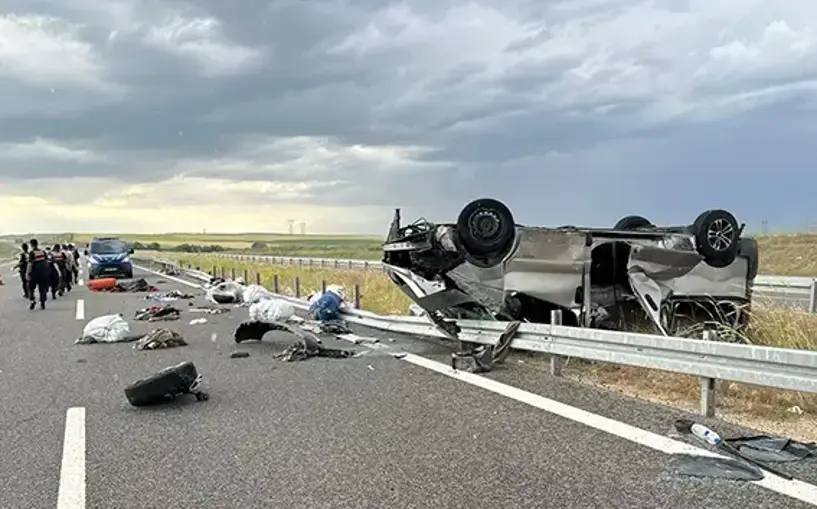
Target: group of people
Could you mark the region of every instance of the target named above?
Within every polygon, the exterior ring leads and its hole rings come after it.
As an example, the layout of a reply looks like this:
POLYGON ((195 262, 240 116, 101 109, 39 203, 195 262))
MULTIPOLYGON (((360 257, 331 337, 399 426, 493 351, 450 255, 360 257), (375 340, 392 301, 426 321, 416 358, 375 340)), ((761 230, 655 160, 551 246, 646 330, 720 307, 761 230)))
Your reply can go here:
POLYGON ((79 252, 73 244, 56 244, 52 247, 39 248, 38 239, 32 239, 27 243, 23 243, 21 247, 22 251, 16 267, 19 271, 24 296, 29 302, 29 309, 34 310, 39 299, 40 308, 45 309, 46 301, 50 290, 53 300, 72 290, 73 285, 78 283, 79 265, 79 252))

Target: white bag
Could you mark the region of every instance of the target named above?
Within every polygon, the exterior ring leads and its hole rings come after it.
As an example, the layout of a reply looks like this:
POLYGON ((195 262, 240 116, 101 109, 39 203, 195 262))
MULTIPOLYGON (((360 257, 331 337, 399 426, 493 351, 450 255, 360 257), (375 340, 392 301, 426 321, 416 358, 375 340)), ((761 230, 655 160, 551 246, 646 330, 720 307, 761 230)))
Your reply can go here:
POLYGON ((262 286, 253 284, 248 286, 243 292, 242 299, 245 304, 253 304, 265 300, 274 298, 274 294, 262 286))
POLYGON ((286 321, 295 314, 295 308, 290 304, 282 299, 265 299, 250 305, 249 312, 250 321, 255 321, 269 323, 286 321))
POLYGON ((113 343, 122 342, 126 340, 130 334, 130 330, 128 322, 120 315, 105 315, 93 319, 88 322, 84 328, 82 338, 83 341, 103 343, 113 343))

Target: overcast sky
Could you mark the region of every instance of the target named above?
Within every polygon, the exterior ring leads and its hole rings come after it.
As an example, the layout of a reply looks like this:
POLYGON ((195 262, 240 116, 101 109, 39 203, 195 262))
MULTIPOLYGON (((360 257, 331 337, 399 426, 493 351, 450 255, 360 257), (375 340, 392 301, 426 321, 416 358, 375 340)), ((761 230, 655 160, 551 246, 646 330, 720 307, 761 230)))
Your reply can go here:
POLYGON ((405 216, 452 220, 467 200, 488 195, 505 201, 522 223, 610 226, 622 215, 639 214, 661 223, 686 224, 705 208, 727 208, 752 227, 793 228, 817 221, 817 109, 817 2, 813 0, 413 0, 400 3, 383 0, 3 0, 0 10, 0 232, 53 231, 136 232, 286 230, 288 219, 306 222, 309 232, 385 232, 393 207, 403 207, 405 216))

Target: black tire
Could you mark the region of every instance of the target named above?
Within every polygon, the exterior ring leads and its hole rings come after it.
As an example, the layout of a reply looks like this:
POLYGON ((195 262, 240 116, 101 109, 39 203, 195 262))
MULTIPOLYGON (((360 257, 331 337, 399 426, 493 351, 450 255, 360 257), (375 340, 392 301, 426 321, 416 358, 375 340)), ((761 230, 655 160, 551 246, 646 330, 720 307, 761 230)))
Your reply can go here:
POLYGON ((125 278, 128 279, 133 279, 133 271, 129 271, 125 273, 125 278))
POLYGON ((187 361, 167 368, 151 376, 135 382, 127 386, 124 391, 127 399, 132 406, 139 407, 158 404, 164 402, 177 396, 189 392, 198 375, 195 365, 191 361, 187 361))
POLYGON ((515 237, 515 223, 513 215, 506 205, 495 199, 484 198, 475 200, 466 205, 460 213, 456 223, 457 237, 465 253, 467 261, 477 266, 485 268, 493 266, 504 258, 512 248, 515 237))
POLYGON ((641 216, 626 216, 621 219, 615 224, 614 229, 617 230, 630 231, 645 227, 649 227, 654 226, 649 220, 641 216))
POLYGON ((734 216, 726 210, 714 209, 703 212, 698 216, 693 224, 693 231, 696 243, 696 250, 710 266, 717 268, 725 267, 731 264, 737 256, 740 243, 740 226, 734 216))

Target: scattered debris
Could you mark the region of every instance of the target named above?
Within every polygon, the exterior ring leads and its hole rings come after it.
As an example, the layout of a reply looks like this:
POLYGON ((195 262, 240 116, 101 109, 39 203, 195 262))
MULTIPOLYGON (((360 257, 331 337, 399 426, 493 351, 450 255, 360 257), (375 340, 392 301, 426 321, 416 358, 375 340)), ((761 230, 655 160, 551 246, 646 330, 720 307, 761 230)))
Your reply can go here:
POLYGON ((299 337, 299 340, 276 357, 288 362, 305 360, 312 357, 341 358, 349 358, 354 356, 355 352, 349 350, 326 348, 316 342, 309 341, 299 337))
POLYGON ((199 389, 201 385, 203 378, 192 362, 187 361, 177 365, 169 367, 149 377, 137 381, 127 386, 124 391, 128 401, 132 406, 140 407, 159 404, 176 398, 184 394, 194 394, 197 400, 202 401, 209 399, 209 395, 199 389))
POLYGON ((125 281, 118 282, 111 291, 118 292, 155 292, 159 289, 151 285, 144 279, 141 278, 137 280, 125 281))
MULTIPOLYGON (((761 461, 753 458, 749 455, 744 453, 737 447, 728 441, 723 441, 719 435, 714 431, 701 424, 685 419, 680 419, 675 421, 674 425, 677 431, 684 433, 690 433, 715 448, 725 453, 742 460, 756 467, 788 480, 793 480, 793 476, 761 461)), ((769 440, 775 440, 768 437, 752 437, 744 440, 746 444, 753 441, 757 444, 770 444, 769 440)), ((774 447, 780 446, 782 442, 778 442, 774 447)))
POLYGON ((339 335, 342 334, 350 334, 352 332, 345 321, 339 318, 330 320, 324 321, 320 323, 320 330, 326 333, 339 335))
POLYGON ((237 303, 241 302, 244 289, 244 287, 236 282, 228 281, 222 281, 207 289, 206 294, 206 298, 207 300, 217 304, 222 304, 237 303))
POLYGON ((95 318, 89 321, 85 326, 81 337, 76 340, 74 344, 114 343, 118 343, 135 341, 138 337, 131 336, 129 323, 119 314, 113 315, 106 315, 95 318))
POLYGON ((270 298, 254 302, 249 309, 249 315, 250 321, 258 322, 273 323, 283 322, 295 315, 295 309, 290 303, 284 300, 275 298, 270 298))
POLYGON ((346 358, 352 357, 355 353, 354 351, 328 348, 323 347, 320 338, 311 333, 300 328, 281 322, 270 322, 248 321, 240 324, 234 334, 235 343, 240 343, 247 340, 261 340, 266 333, 274 330, 290 332, 298 338, 297 342, 275 357, 288 361, 298 361, 313 357, 346 358))
POLYGON ((791 462, 803 460, 809 458, 817 458, 817 444, 799 442, 788 438, 759 435, 750 437, 739 437, 723 440, 739 451, 743 456, 756 461, 771 462, 791 462))
POLYGON ((679 475, 749 481, 756 481, 761 480, 765 477, 762 471, 747 463, 736 459, 730 458, 683 454, 672 454, 670 461, 670 469, 672 473, 679 475))
POLYGON ((189 345, 179 333, 163 328, 158 328, 151 331, 142 337, 134 344, 133 348, 139 350, 151 350, 173 348, 189 345))
POLYGON ((265 300, 277 300, 275 294, 271 292, 262 286, 253 284, 245 288, 241 296, 241 300, 245 305, 249 305, 261 302, 265 300))
POLYGON ((223 307, 206 307, 208 308, 200 307, 193 307, 188 309, 188 312, 197 313, 203 313, 215 315, 216 314, 221 314, 229 312, 231 308, 223 307))
POLYGON ((397 359, 402 359, 406 357, 407 353, 405 352, 396 352, 390 355, 397 359))
POLYGON ((505 361, 510 352, 510 345, 521 323, 521 322, 508 322, 505 330, 500 336, 495 345, 481 345, 470 350, 452 353, 452 368, 456 370, 462 370, 477 373, 482 373, 489 372, 493 369, 494 365, 505 361))
POLYGON ((356 345, 365 344, 373 344, 381 342, 378 338, 364 337, 353 334, 340 334, 336 338, 351 342, 356 345))
POLYGON ((154 306, 137 310, 135 317, 136 320, 153 322, 158 321, 167 321, 178 320, 180 317, 181 311, 173 306, 168 305, 164 306, 154 306))
POLYGON ((192 320, 188 323, 191 325, 198 325, 207 323, 207 319, 205 318, 197 318, 192 320))
POLYGON ((195 295, 187 294, 178 290, 174 290, 169 292, 156 293, 152 293, 145 297, 146 300, 155 300, 165 302, 171 302, 176 301, 181 299, 188 300, 195 299, 195 295))
POLYGON ((246 358, 250 356, 249 352, 241 351, 235 351, 230 354, 230 358, 246 358))

